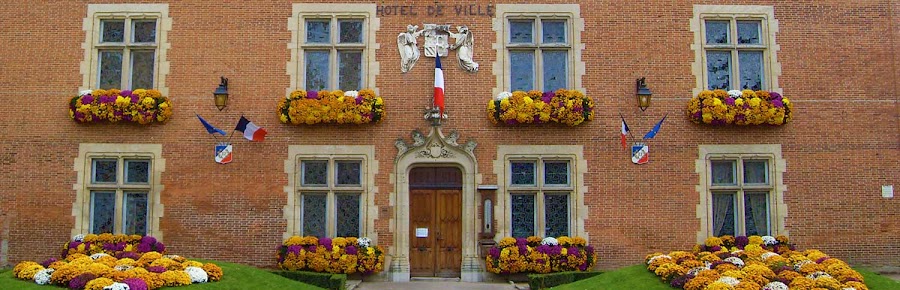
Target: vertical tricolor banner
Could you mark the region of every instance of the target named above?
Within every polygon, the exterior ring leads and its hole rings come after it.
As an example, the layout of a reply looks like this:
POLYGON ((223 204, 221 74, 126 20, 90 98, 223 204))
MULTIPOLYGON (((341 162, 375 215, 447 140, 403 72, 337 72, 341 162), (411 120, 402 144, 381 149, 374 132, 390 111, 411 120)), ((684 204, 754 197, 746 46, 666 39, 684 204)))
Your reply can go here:
POLYGON ((621 145, 623 149, 627 149, 627 142, 626 138, 628 133, 629 133, 629 129, 623 117, 622 116, 621 136, 621 145))
POLYGON ((441 119, 444 111, 444 78, 441 65, 440 58, 440 54, 438 53, 435 58, 436 59, 435 70, 434 93, 434 98, 433 100, 434 106, 439 107, 441 119))

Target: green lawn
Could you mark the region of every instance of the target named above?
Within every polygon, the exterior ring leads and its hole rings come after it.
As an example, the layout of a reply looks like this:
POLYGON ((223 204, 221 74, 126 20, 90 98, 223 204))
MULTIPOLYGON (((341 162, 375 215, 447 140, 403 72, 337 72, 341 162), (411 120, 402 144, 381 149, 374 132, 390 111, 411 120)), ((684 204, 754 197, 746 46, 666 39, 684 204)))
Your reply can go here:
MULTIPOLYGON (((220 290, 270 289, 322 289, 317 287, 288 279, 265 270, 249 266, 232 263, 213 261, 203 261, 206 262, 212 262, 220 266, 223 270, 223 277, 221 281, 180 287, 165 287, 162 289, 197 290, 201 289, 220 290)), ((65 288, 43 285, 38 285, 30 281, 19 280, 13 277, 10 269, 0 273, 0 289, 42 290, 57 289, 63 289, 65 288)))
MULTIPOLYGON (((569 290, 593 289, 604 290, 630 289, 653 290, 669 290, 676 289, 664 283, 655 275, 647 270, 644 265, 635 265, 604 273, 595 277, 552 288, 552 289, 569 290)), ((900 289, 900 282, 884 276, 879 275, 866 269, 860 268, 855 268, 859 273, 863 275, 867 285, 870 290, 895 290, 900 289)))

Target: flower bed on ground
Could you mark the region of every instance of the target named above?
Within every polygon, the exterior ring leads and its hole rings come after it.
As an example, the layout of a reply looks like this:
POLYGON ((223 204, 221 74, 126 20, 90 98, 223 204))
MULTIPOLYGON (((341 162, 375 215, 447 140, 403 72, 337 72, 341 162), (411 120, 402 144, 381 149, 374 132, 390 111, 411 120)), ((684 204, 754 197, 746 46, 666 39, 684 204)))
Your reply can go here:
POLYGON ((137 89, 133 91, 112 89, 108 90, 83 90, 79 95, 70 99, 69 106, 69 116, 79 123, 98 122, 104 121, 114 123, 122 121, 149 124, 155 122, 163 123, 173 115, 171 101, 156 90, 137 89))
POLYGON ((132 290, 157 289, 164 286, 173 287, 220 280, 223 274, 222 269, 215 264, 192 261, 177 255, 163 255, 166 246, 152 237, 135 235, 90 234, 85 236, 79 235, 65 245, 62 259, 51 258, 39 263, 31 261, 24 261, 16 265, 12 272, 17 279, 31 280, 40 285, 51 284, 76 289, 101 290, 99 289, 132 290))
POLYGON ((703 245, 696 245, 692 251, 674 251, 667 254, 657 253, 647 255, 646 261, 648 270, 656 274, 664 282, 676 288, 689 290, 720 289, 784 290, 791 289, 868 290, 861 275, 846 263, 836 258, 832 258, 818 250, 796 251, 785 236, 758 236, 744 237, 723 236, 708 238, 703 245))
POLYGON ((373 123, 381 121, 385 115, 383 99, 375 94, 374 90, 346 91, 309 91, 297 90, 279 101, 277 112, 281 123, 298 125, 303 124, 311 125, 321 123, 356 124, 373 123))
POLYGON ((558 123, 575 126, 587 121, 593 120, 594 112, 594 103, 592 99, 575 90, 560 89, 554 92, 550 91, 546 92, 535 91, 523 92, 525 91, 505 92, 501 93, 494 99, 489 102, 487 108, 488 118, 495 124, 515 125, 525 123, 558 123))
POLYGON ((487 271, 498 274, 509 274, 530 272, 537 273, 544 273, 568 271, 588 271, 594 267, 598 259, 593 247, 588 245, 585 239, 578 237, 571 238, 564 236, 557 238, 549 237, 543 238, 533 236, 526 238, 517 238, 507 237, 502 239, 497 246, 492 247, 486 258, 487 271))
POLYGON ((278 266, 282 269, 292 271, 307 271, 351 274, 355 273, 370 274, 382 271, 384 266, 384 250, 380 247, 371 244, 371 239, 350 237, 324 238, 292 236, 288 239, 278 248, 277 257, 278 266))
POLYGON ((719 125, 733 124, 738 125, 759 125, 763 124, 780 125, 787 123, 792 119, 792 104, 789 99, 782 96, 776 92, 744 90, 733 90, 729 91, 719 90, 704 90, 689 101, 686 112, 692 122, 719 125))

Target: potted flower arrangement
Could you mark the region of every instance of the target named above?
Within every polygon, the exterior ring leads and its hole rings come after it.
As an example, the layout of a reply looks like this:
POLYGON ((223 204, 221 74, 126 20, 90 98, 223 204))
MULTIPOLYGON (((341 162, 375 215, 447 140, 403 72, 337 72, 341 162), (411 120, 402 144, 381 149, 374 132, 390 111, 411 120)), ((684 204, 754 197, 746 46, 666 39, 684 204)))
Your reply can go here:
POLYGON ((510 274, 530 272, 537 273, 545 273, 567 271, 588 271, 596 265, 598 259, 593 247, 587 244, 585 239, 578 237, 571 238, 566 236, 555 238, 551 237, 543 238, 533 236, 526 238, 516 238, 508 237, 501 239, 497 245, 491 248, 485 258, 488 271, 497 274, 510 274))
POLYGON ((279 247, 277 253, 277 261, 280 268, 289 271, 307 271, 350 274, 361 273, 365 275, 380 272, 384 267, 384 251, 381 247, 373 245, 369 238, 344 237, 326 238, 292 236, 279 247))
POLYGON ((87 90, 80 92, 78 96, 72 97, 69 103, 69 116, 78 123, 100 122, 104 121, 114 123, 122 121, 140 123, 138 124, 162 123, 168 120, 173 114, 171 101, 156 90, 137 89, 133 91, 112 89, 108 90, 97 89, 99 90, 87 90))
POLYGON ((729 91, 719 90, 704 90, 688 102, 686 113, 693 123, 701 123, 717 125, 725 125, 729 124, 740 125, 759 125, 763 124, 780 125, 787 123, 792 119, 792 104, 789 99, 776 92, 744 90, 733 90, 729 91))
POLYGON ((282 123, 298 125, 303 124, 311 125, 321 123, 356 124, 373 123, 381 121, 385 115, 383 99, 375 94, 373 90, 348 91, 310 91, 296 90, 285 98, 279 101, 277 112, 279 118, 282 123))
POLYGON ((550 91, 546 92, 535 91, 523 92, 525 91, 503 92, 489 102, 487 108, 488 118, 495 124, 512 125, 534 123, 557 123, 575 126, 587 121, 593 120, 594 114, 594 103, 592 99, 575 90, 560 89, 554 92, 550 91))

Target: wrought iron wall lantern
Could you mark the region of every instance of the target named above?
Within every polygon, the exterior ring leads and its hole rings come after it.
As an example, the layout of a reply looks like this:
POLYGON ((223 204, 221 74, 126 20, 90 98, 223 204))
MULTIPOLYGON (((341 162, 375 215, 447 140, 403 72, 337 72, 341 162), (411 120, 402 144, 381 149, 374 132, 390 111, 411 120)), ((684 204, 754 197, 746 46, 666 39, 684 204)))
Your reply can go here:
POLYGON ((652 94, 651 90, 647 87, 644 76, 641 78, 636 80, 636 96, 638 103, 639 107, 641 111, 645 111, 650 105, 652 94))
POLYGON ((215 105, 221 112, 227 105, 229 95, 228 90, 228 79, 224 77, 220 77, 221 79, 220 83, 218 87, 214 92, 215 105))

